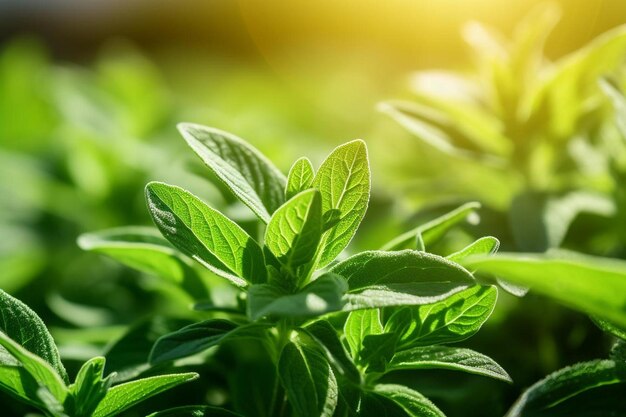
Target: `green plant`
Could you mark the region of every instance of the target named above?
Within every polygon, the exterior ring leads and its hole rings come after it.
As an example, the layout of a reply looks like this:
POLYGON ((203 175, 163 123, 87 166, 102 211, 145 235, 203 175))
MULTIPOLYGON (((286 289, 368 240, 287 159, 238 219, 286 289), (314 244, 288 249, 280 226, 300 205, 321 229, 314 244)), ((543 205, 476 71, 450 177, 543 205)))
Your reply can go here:
MULTIPOLYGON (((413 242, 412 249, 364 251, 350 256, 343 254, 366 212, 370 191, 370 176, 366 145, 358 139, 335 148, 316 172, 308 158, 295 161, 286 177, 250 144, 229 133, 194 124, 178 125, 185 140, 211 171, 213 178, 246 205, 261 221, 245 229, 183 188, 154 181, 145 186, 149 212, 166 241, 143 228, 96 233, 80 239, 83 247, 104 253, 130 265, 180 283, 192 260, 231 283, 232 303, 199 302, 195 308, 214 317, 188 325, 157 340, 150 353, 150 364, 160 365, 204 352, 213 347, 227 344, 235 351, 243 343, 248 349, 229 360, 246 364, 250 355, 260 355, 261 360, 253 366, 246 365, 241 377, 235 365, 229 373, 235 380, 230 386, 233 412, 249 416, 317 416, 378 415, 385 410, 395 416, 444 415, 435 405, 418 392, 406 386, 386 383, 389 374, 399 370, 440 368, 458 370, 510 381, 508 374, 490 358, 468 349, 446 346, 465 339, 476 333, 495 307, 497 288, 477 282, 471 272, 456 263, 471 253, 495 253, 499 241, 490 237, 481 239, 469 247, 446 258, 425 252, 425 247, 477 208, 473 203, 390 242, 413 242)), ((216 410, 205 405, 167 411, 160 415, 211 415, 216 410)))
POLYGON ((42 320, 29 307, 0 289, 0 388, 15 398, 40 410, 47 416, 58 417, 112 417, 141 401, 197 377, 196 373, 183 373, 155 376, 139 379, 113 386, 113 373, 104 378, 105 357, 95 357, 83 364, 76 377, 74 383, 70 383, 66 370, 61 362, 57 348, 42 320))

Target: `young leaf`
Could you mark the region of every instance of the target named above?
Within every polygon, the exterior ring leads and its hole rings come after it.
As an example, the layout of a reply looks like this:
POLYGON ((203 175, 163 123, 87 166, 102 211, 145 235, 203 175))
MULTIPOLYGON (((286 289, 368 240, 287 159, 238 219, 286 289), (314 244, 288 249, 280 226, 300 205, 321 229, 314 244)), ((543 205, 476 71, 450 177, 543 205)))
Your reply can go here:
POLYGON ((115 416, 139 402, 143 401, 155 395, 181 384, 198 378, 198 374, 194 373, 182 373, 180 374, 162 375, 145 378, 129 382, 115 386, 109 390, 94 412, 92 417, 111 417, 115 416))
POLYGON ((312 187, 314 176, 314 170, 311 162, 307 157, 302 157, 293 164, 288 174, 287 185, 285 191, 285 199, 288 200, 297 194, 312 187))
POLYGON ((391 251, 395 251, 405 249, 413 249, 416 237, 420 237, 425 247, 430 245, 443 236, 446 232, 457 224, 465 220, 482 206, 477 202, 469 202, 441 216, 415 228, 393 239, 384 245, 380 250, 391 251))
POLYGON ((316 253, 322 232, 321 198, 319 191, 312 189, 299 193, 282 206, 272 215, 265 232, 265 244, 281 264, 296 278, 297 268, 306 264, 312 260, 316 253))
POLYGON ((617 260, 557 251, 546 254, 523 254, 502 253, 487 257, 475 256, 463 260, 462 264, 479 272, 490 273, 517 284, 528 286, 533 290, 555 299, 571 307, 614 323, 620 326, 626 326, 626 262, 617 260))
POLYGON ((150 212, 156 225, 167 239, 176 247, 217 274, 228 279, 236 285, 242 287, 250 283, 264 282, 267 276, 261 248, 242 228, 219 212, 211 208, 192 194, 178 187, 152 181, 146 187, 146 195, 150 212))
POLYGON ((361 366, 366 367, 368 372, 385 372, 386 369, 389 362, 394 355, 397 343, 397 336, 392 333, 383 333, 379 334, 371 334, 364 337, 361 350, 358 358, 358 362, 361 366))
POLYGON ((449 255, 446 258, 451 261, 458 263, 463 259, 469 256, 474 255, 486 255, 496 253, 499 247, 500 243, 498 239, 494 237, 490 236, 486 236, 480 238, 464 248, 459 251, 449 255))
POLYGON ((366 336, 379 334, 383 332, 383 327, 380 316, 380 309, 355 310, 349 314, 344 326, 344 335, 350 349, 351 354, 353 358, 358 358, 363 345, 363 341, 366 336))
POLYGON ((329 312, 341 310, 344 304, 343 296, 347 289, 347 285, 342 277, 331 273, 326 273, 294 294, 286 294, 273 286, 266 284, 253 285, 248 292, 248 315, 253 321, 265 316, 296 317, 318 316, 329 312))
POLYGON ((474 280, 471 274, 461 266, 436 255, 414 250, 394 251, 396 252, 376 251, 365 251, 351 257, 332 267, 330 271, 344 277, 347 281, 351 292, 357 290, 376 285, 401 284, 421 284, 425 295, 430 293, 430 287, 438 293, 441 284, 448 288, 460 287, 474 284, 474 280))
POLYGON ((446 417, 433 403, 421 394, 407 387, 401 385, 383 384, 379 384, 374 387, 374 392, 393 401, 397 404, 411 417, 446 417))
POLYGON ((264 156, 256 149, 235 135, 212 128, 188 123, 183 123, 178 125, 179 130, 189 145, 210 169, 225 185, 265 223, 269 221, 271 215, 284 201, 284 193, 286 182, 285 176, 264 156))
POLYGON ((111 374, 107 378, 103 378, 103 374, 105 366, 105 357, 95 357, 84 363, 79 371, 74 384, 69 387, 69 395, 64 404, 66 412, 73 416, 90 416, 94 412, 98 405, 104 398, 112 383, 111 374))
POLYGON ((620 383, 626 380, 624 374, 619 372, 615 362, 611 360, 595 360, 595 361, 580 363, 557 371, 532 386, 520 397, 509 411, 505 417, 520 417, 541 410, 548 410, 586 391, 603 386, 620 383))
MULTIPOLYGON (((37 404, 41 399, 39 395, 39 389, 43 387, 55 398, 58 403, 63 403, 68 393, 65 383, 54 368, 47 362, 38 356, 32 353, 10 338, 4 333, 0 331, 0 346, 2 347, 21 364, 24 370, 28 375, 21 386, 14 381, 1 381, 0 385, 9 389, 11 393, 29 395, 28 399, 37 404), (31 397, 34 392, 35 397, 31 397)), ((23 374, 21 371, 15 372, 15 366, 0 365, 3 370, 0 374, 2 378, 8 377, 12 378, 19 374, 21 378, 23 374)))
POLYGON ((284 347, 281 353, 278 365, 278 369, 281 381, 296 416, 303 417, 331 417, 337 404, 338 396, 338 389, 336 379, 328 362, 322 354, 298 342, 289 342, 284 347))
POLYGON ((0 289, 0 331, 27 350, 47 362, 56 372, 64 382, 69 382, 65 368, 61 362, 58 350, 54 341, 40 317, 25 304, 0 289))
POLYGON ((83 234, 78 239, 78 244, 82 250, 97 252, 109 256, 125 265, 143 272, 161 277, 179 283, 183 281, 185 274, 190 272, 189 261, 170 245, 168 241, 159 235, 155 229, 144 227, 122 227, 94 233, 83 234))
POLYGON ((385 325, 385 332, 398 334, 399 340, 399 346, 403 349, 416 346, 426 346, 436 344, 457 342, 468 338, 477 332, 491 314, 495 306, 497 298, 497 289, 492 286, 473 286, 436 303, 417 307, 407 307, 397 311, 388 319, 385 325))
POLYGON ((444 346, 428 346, 414 348, 396 353, 387 367, 388 371, 404 369, 444 369, 457 370, 490 377, 508 382, 512 382, 510 377, 503 368, 492 359, 484 355, 469 349, 448 347, 444 346))
POLYGON ((147 417, 243 417, 242 415, 222 408, 203 405, 205 406, 186 406, 173 408, 148 415, 147 417))
POLYGON ((324 233, 318 267, 323 267, 335 259, 348 244, 354 235, 367 209, 370 193, 370 173, 366 145, 362 140, 354 140, 336 148, 321 165, 313 181, 313 187, 320 191, 322 199, 322 211, 325 223, 332 226, 324 233))
POLYGON ((355 383, 360 383, 360 375, 352 360, 348 356, 344 347, 338 336, 336 329, 327 320, 318 320, 304 328, 307 334, 317 341, 320 347, 326 354, 330 363, 343 375, 355 383))

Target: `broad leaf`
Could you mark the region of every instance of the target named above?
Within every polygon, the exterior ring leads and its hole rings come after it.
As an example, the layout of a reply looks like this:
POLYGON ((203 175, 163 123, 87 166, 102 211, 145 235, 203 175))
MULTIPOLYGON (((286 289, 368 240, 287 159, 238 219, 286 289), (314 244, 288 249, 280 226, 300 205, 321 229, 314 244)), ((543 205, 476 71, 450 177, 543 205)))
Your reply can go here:
POLYGON ((425 246, 432 244, 442 236, 450 229, 459 223, 464 221, 478 209, 482 206, 477 202, 469 202, 441 216, 400 235, 384 245, 380 250, 393 251, 407 249, 413 249, 416 237, 421 240, 425 246))
POLYGON ((241 288, 249 283, 265 282, 266 272, 261 248, 242 228, 219 212, 211 208, 195 196, 178 187, 156 182, 147 184, 146 193, 149 209, 155 223, 162 233, 173 245, 217 274, 226 278, 241 288))
POLYGON ((162 237, 158 233, 155 229, 144 227, 122 227, 94 233, 82 234, 78 240, 78 245, 84 250, 100 253, 108 256, 130 267, 146 273, 165 278, 178 283, 182 282, 186 273, 191 270, 187 260, 162 237))
POLYGON ((38 394, 41 387, 40 383, 20 364, 9 365, 4 360, 0 367, 0 390, 5 392, 27 404, 44 409, 45 405, 38 394))
POLYGON ((94 413, 92 417, 111 417, 116 416, 123 411, 140 402, 183 383, 196 379, 199 375, 195 373, 182 373, 180 374, 162 375, 136 380, 115 386, 108 391, 105 397, 100 403, 94 413))
POLYGON ((281 353, 278 365, 278 369, 281 381, 296 416, 303 417, 331 417, 337 404, 338 396, 338 389, 336 380, 329 363, 321 353, 297 342, 289 342, 284 347, 281 353))
POLYGON ((486 376, 501 380, 508 382, 512 382, 510 377, 503 368, 492 359, 484 355, 469 349, 448 347, 444 346, 428 346, 414 348, 396 353, 386 369, 389 371, 407 369, 444 369, 457 370, 469 373, 486 376))
POLYGON ((546 254, 523 254, 503 253, 485 257, 481 256, 466 258, 462 262, 466 267, 475 269, 479 272, 490 273, 517 284, 527 286, 537 292, 553 298, 571 307, 614 323, 620 326, 626 326, 626 262, 618 260, 575 254, 560 251, 546 254))
POLYGON ((349 314, 344 326, 344 335, 350 349, 351 354, 353 358, 358 358, 363 345, 363 341, 366 336, 379 334, 383 332, 383 326, 381 320, 379 309, 356 310, 349 314))
POLYGON ((399 347, 403 349, 410 347, 457 342, 468 338, 477 332, 491 314, 495 306, 497 298, 497 291, 496 287, 473 286, 436 303, 415 307, 407 307, 397 311, 388 319, 385 325, 385 332, 398 334, 399 340, 399 347))
POLYGON ((256 149, 235 135, 212 128, 188 123, 183 123, 178 125, 179 130, 189 145, 217 177, 245 204, 266 224, 269 220, 271 215, 284 201, 284 193, 286 182, 285 176, 264 156, 256 149))
POLYGON ((626 381, 626 375, 618 370, 615 362, 611 360, 598 360, 577 364, 557 371, 530 387, 516 402, 505 417, 518 417, 532 415, 534 411, 547 410, 587 391, 603 386, 615 384, 626 381))
POLYGON ((58 350, 52 337, 40 317, 25 304, 0 289, 0 331, 27 350, 47 362, 66 383, 69 381, 64 367, 61 362, 58 350))
POLYGON ((39 389, 43 387, 55 398, 57 402, 62 404, 66 397, 68 392, 65 383, 51 365, 38 356, 30 352, 10 338, 4 333, 0 331, 0 346, 16 359, 28 376, 25 376, 23 381, 19 383, 9 380, 4 380, 4 378, 13 378, 17 375, 24 376, 24 373, 16 369, 15 363, 11 364, 4 364, 0 365, 0 375, 3 379, 0 383, 3 386, 8 388, 11 393, 29 395, 29 399, 33 402, 39 402, 40 396, 38 393, 39 389), (31 397, 34 392, 35 397, 31 397))
POLYGON ((383 384, 379 384, 374 387, 374 392, 393 401, 393 402, 397 404, 411 417, 446 417, 433 403, 421 394, 407 387, 401 385, 383 384))
POLYGON ((439 293, 440 286, 451 288, 472 285, 474 280, 471 274, 459 265, 439 256, 419 251, 408 250, 390 252, 382 251, 365 251, 351 257, 332 267, 330 271, 344 277, 347 281, 351 292, 377 285, 404 284, 419 285, 423 287, 425 295, 430 294, 429 287, 433 288, 434 292, 439 293))
POLYGON ((297 194, 312 187, 314 176, 314 170, 311 162, 307 157, 302 157, 295 162, 290 169, 288 176, 286 189, 285 190, 285 199, 288 200, 297 194))
POLYGON ((146 417, 243 417, 242 415, 222 408, 204 405, 202 406, 186 406, 173 408, 166 410, 153 413, 146 417))
POLYGON ((355 383, 360 383, 360 375, 352 360, 348 356, 343 344, 340 339, 335 328, 327 320, 318 320, 304 328, 307 334, 317 341, 320 347, 326 354, 330 363, 343 375, 355 383))
POLYGON ((320 194, 317 190, 311 189, 300 193, 295 196, 277 210, 272 216, 267 226, 265 234, 265 245, 293 277, 297 277, 298 268, 310 262, 315 256, 321 236, 323 224, 322 219, 320 194))
POLYGON ((348 244, 354 235, 367 209, 370 193, 370 173, 366 145, 362 140, 354 140, 336 148, 321 165, 314 179, 313 187, 320 191, 322 198, 322 211, 325 223, 330 227, 323 237, 318 267, 323 267, 335 259, 348 244))
POLYGON ((347 286, 343 277, 330 273, 326 273, 294 294, 286 293, 275 287, 268 284, 253 285, 248 292, 248 315, 253 321, 265 316, 294 317, 318 316, 329 312, 341 310, 344 304, 343 296, 347 290, 347 286))

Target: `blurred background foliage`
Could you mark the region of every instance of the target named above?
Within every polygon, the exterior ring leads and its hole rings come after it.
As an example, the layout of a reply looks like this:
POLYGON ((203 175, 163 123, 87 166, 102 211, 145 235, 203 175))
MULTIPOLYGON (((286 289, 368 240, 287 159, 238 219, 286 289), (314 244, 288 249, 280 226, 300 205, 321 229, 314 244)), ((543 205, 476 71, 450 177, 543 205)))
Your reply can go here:
MULTIPOLYGON (((306 153, 318 164, 333 146, 359 136, 368 142, 372 164, 374 195, 364 226, 354 243, 358 248, 375 248, 408 226, 419 225, 463 201, 480 200, 482 222, 448 234, 436 249, 447 254, 486 233, 499 237, 507 250, 538 251, 559 247, 626 259, 626 143, 615 122, 614 105, 624 107, 626 39, 626 3, 618 0, 553 2, 476 0, 304 1, 148 1, 0 0, 0 287, 31 305, 52 329, 66 359, 79 361, 108 349, 114 361, 139 363, 146 358, 124 359, 130 345, 110 346, 131 327, 149 339, 180 325, 161 318, 145 322, 146 317, 198 318, 188 306, 205 298, 207 275, 193 298, 166 282, 78 249, 75 238, 81 233, 129 224, 150 225, 142 190, 147 180, 163 180, 186 187, 250 226, 253 221, 207 180, 174 128, 178 121, 196 122, 230 131, 252 142, 286 172, 291 161, 306 153)), ((577 361, 606 356, 610 341, 585 317, 533 295, 518 299, 503 294, 493 317, 470 346, 495 358, 509 371, 516 384, 508 386, 470 376, 400 374, 455 417, 485 406, 493 416, 501 415, 525 387, 554 370, 577 361)), ((218 360, 205 364, 208 392, 173 393, 180 403, 224 401, 225 383, 240 376, 225 371, 230 355, 222 352, 218 360)), ((25 410, 11 403, 7 412, 21 415, 25 410)), ((211 296, 220 299, 220 287, 211 296)))

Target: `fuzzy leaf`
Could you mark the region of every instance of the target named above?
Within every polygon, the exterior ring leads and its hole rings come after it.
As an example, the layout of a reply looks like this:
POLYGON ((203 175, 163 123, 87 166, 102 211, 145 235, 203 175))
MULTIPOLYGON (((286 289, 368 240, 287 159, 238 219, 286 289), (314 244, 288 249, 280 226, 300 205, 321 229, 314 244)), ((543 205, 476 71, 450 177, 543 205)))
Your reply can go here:
POLYGON ((478 239, 469 245, 459 251, 449 255, 446 258, 451 261, 458 263, 461 260, 469 256, 474 255, 486 255, 496 253, 500 245, 499 239, 491 236, 486 236, 478 239))
POLYGON ((469 349, 443 346, 429 346, 413 348, 396 353, 387 368, 388 371, 404 369, 446 369, 463 371, 469 373, 486 376, 501 380, 508 382, 512 382, 510 377, 503 368, 492 359, 484 355, 469 349))
POLYGON ((100 403, 94 413, 92 417, 111 417, 116 416, 123 411, 140 402, 169 389, 181 384, 198 378, 198 374, 194 373, 180 373, 182 374, 160 375, 136 380, 115 386, 108 391, 105 397, 100 403))
POLYGON ((351 354, 353 358, 358 358, 363 345, 363 341, 366 336, 379 334, 383 332, 383 326, 381 320, 379 309, 356 310, 349 314, 344 326, 344 335, 350 349, 351 354))
POLYGON ((285 345, 281 353, 278 365, 278 369, 281 381, 296 416, 303 417, 331 417, 337 404, 338 396, 338 389, 336 380, 329 363, 323 355, 309 347, 296 342, 290 342, 285 345))
POLYGON ((243 140, 236 136, 213 128, 187 123, 178 124, 179 130, 189 145, 217 177, 245 204, 266 224, 269 220, 271 215, 284 201, 284 193, 286 182, 285 176, 263 155, 259 151, 243 140))
POLYGON ((69 381, 65 368, 61 362, 58 350, 52 337, 40 317, 31 309, 27 305, 0 289, 0 331, 27 350, 47 362, 66 383, 69 381))
POLYGON ((477 332, 491 314, 495 306, 497 298, 497 289, 493 287, 473 286, 436 303, 417 307, 406 307, 395 312, 387 321, 385 325, 385 332, 398 334, 399 340, 399 346, 403 349, 410 347, 457 342, 468 338, 477 332))
POLYGON ((259 246, 242 228, 219 212, 211 208, 195 196, 179 187, 151 181, 146 188, 146 195, 149 209, 155 223, 162 233, 173 245, 217 274, 228 279, 236 285, 242 287, 250 283, 265 282, 266 272, 262 250, 259 246))
POLYGON ((406 412, 408 417, 446 417, 433 403, 421 394, 407 387, 401 385, 383 384, 379 384, 374 387, 374 392, 391 400, 402 408, 406 412))
POLYGON ((314 176, 314 170, 311 162, 307 157, 302 157, 295 162, 290 169, 287 180, 287 185, 285 191, 285 199, 288 200, 297 194, 312 187, 314 176))
POLYGON ((626 261, 582 255, 563 251, 557 251, 545 254, 501 253, 487 257, 475 256, 464 259, 462 263, 467 267, 481 272, 493 274, 516 284, 527 286, 532 290, 550 297, 571 307, 614 323, 620 326, 626 326, 626 261))
POLYGON ((318 267, 323 267, 335 259, 348 244, 354 235, 367 209, 370 193, 370 172, 366 144, 361 140, 354 140, 336 148, 321 165, 314 179, 313 187, 320 191, 322 199, 322 211, 326 225, 332 225, 323 236, 322 243, 322 250, 320 255, 318 267))
POLYGON ((153 413, 146 417, 243 417, 242 415, 222 408, 204 405, 202 406, 189 406, 177 407, 166 410, 153 413))
POLYGON ((312 260, 316 253, 322 232, 321 196, 318 191, 312 189, 299 193, 274 212, 267 226, 265 234, 265 244, 281 264, 295 277, 297 272, 297 268, 306 264, 312 260))
POLYGON ((111 374, 108 378, 103 378, 103 374, 105 366, 105 357, 95 357, 83 364, 79 371, 74 384, 69 387, 69 395, 64 405, 67 413, 73 416, 90 416, 94 412, 98 405, 105 397, 112 383, 111 374))

